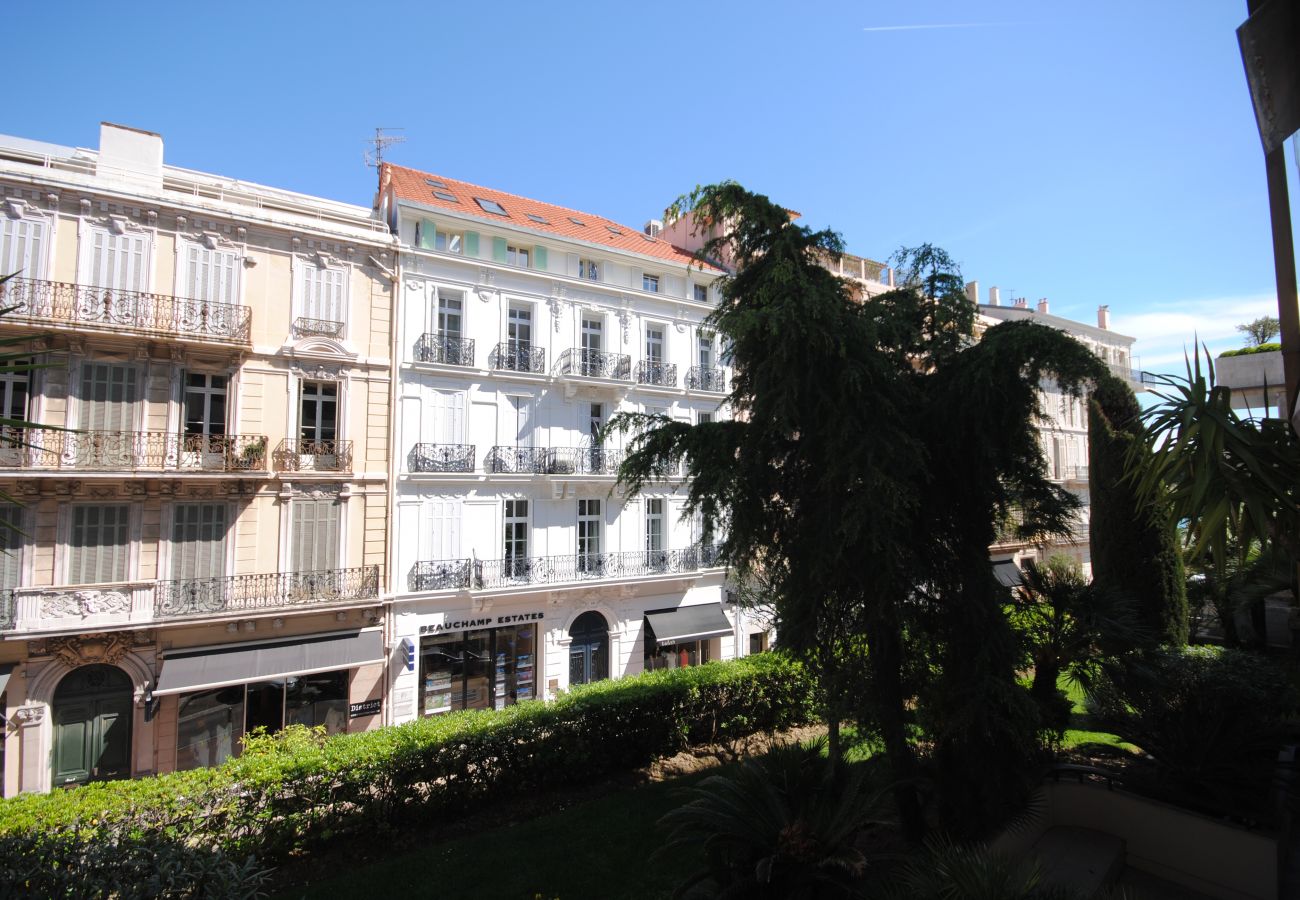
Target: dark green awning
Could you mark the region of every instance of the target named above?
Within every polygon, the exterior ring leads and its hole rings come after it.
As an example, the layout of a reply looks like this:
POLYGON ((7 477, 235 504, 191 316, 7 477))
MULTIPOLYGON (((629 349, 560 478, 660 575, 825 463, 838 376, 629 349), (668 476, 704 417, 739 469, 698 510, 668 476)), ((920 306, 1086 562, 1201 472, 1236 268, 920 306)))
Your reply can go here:
POLYGON ((645 617, 659 643, 673 643, 691 640, 700 640, 732 633, 732 627, 719 602, 681 607, 670 610, 659 610, 645 613, 645 617))

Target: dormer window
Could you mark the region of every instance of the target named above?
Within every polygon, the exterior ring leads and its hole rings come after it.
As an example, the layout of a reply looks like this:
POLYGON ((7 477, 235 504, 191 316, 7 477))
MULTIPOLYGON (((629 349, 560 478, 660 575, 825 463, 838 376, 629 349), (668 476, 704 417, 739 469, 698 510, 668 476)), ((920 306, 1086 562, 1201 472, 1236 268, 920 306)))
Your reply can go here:
POLYGON ((506 260, 509 265, 525 268, 529 268, 531 254, 528 248, 512 246, 507 246, 507 258, 506 260))
POLYGON ((658 293, 660 288, 660 280, 658 275, 643 274, 643 290, 647 292, 658 293))
POLYGON ((578 266, 578 277, 587 280, 600 281, 600 267, 599 263, 593 260, 585 259, 579 259, 578 266))
POLYGON ((446 232, 437 230, 435 240, 435 249, 439 251, 456 254, 463 254, 463 235, 459 233, 446 232))

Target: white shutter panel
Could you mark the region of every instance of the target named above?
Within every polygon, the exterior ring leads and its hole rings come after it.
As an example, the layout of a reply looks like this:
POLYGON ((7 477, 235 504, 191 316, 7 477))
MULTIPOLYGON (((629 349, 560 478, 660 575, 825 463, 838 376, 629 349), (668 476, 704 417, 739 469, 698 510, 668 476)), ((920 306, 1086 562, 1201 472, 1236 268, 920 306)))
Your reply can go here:
POLYGON ((465 416, 465 407, 466 395, 462 391, 452 395, 452 404, 450 409, 452 444, 464 444, 465 416))
POLYGON ((17 529, 21 527, 21 509, 15 504, 0 504, 0 522, 4 523, 0 530, 0 590, 9 589, 19 585, 21 571, 20 567, 23 538, 17 529))
POLYGON ((214 269, 214 287, 209 300, 226 304, 233 304, 238 300, 237 289, 237 281, 238 271, 236 255, 233 251, 215 252, 214 269))
POLYGON ((329 300, 328 314, 326 318, 330 321, 345 323, 344 307, 345 287, 345 270, 328 270, 329 300))
POLYGON ((96 363, 83 363, 82 371, 80 420, 83 428, 101 431, 133 431, 133 414, 136 401, 138 380, 134 367, 96 363))
POLYGON ((300 500, 292 502, 292 520, 291 569, 295 574, 314 570, 314 561, 312 557, 312 551, 315 545, 316 529, 316 512, 317 506, 314 501, 300 500))
POLYGON ((447 394, 441 391, 433 390, 431 398, 431 403, 425 413, 426 419, 425 427, 431 435, 430 443, 447 443, 445 425, 446 427, 446 414, 445 409, 447 398, 447 394))
POLYGON ((574 253, 568 253, 566 256, 566 273, 570 276, 577 277, 579 274, 579 255, 574 253))
POLYGON ((41 251, 44 239, 44 222, 4 218, 0 219, 0 274, 19 273, 22 278, 39 278, 43 276, 42 267, 43 255, 41 251))
POLYGON ((333 569, 339 567, 339 541, 342 504, 336 501, 317 501, 320 507, 318 514, 317 545, 316 556, 318 569, 333 569))

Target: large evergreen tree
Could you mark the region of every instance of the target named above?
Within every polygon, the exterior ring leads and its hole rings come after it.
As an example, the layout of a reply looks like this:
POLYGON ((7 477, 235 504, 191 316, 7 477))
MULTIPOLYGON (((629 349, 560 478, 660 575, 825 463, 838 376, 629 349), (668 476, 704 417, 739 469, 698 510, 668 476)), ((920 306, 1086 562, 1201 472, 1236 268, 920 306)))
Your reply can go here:
POLYGON ((1143 499, 1129 473, 1134 456, 1147 453, 1140 408, 1132 390, 1120 379, 1108 373, 1098 379, 1089 403, 1089 480, 1091 496, 1090 540, 1093 577, 1099 589, 1130 597, 1137 620, 1157 643, 1186 644, 1188 636, 1188 616, 1184 567, 1170 510, 1160 498, 1143 499))

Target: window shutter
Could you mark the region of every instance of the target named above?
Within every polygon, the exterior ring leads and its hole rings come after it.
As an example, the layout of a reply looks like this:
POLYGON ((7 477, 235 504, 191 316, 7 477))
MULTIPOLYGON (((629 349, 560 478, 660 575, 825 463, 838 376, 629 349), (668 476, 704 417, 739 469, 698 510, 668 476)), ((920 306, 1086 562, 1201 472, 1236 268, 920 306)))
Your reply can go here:
POLYGON ((104 431, 133 431, 133 413, 136 400, 137 373, 134 367, 93 363, 83 363, 82 371, 80 420, 84 429, 104 431))
POLYGON ((0 527, 0 589, 8 589, 18 586, 20 578, 21 551, 24 537, 17 529, 21 527, 20 508, 15 504, 0 504, 0 519, 5 527, 0 527))
POLYGON ((641 290, 644 286, 643 279, 643 270, 633 266, 630 270, 630 283, 631 287, 637 290, 641 290))
POLYGON ((505 238, 495 237, 492 240, 492 257, 494 261, 501 263, 505 263, 507 259, 507 244, 505 238))
POLYGON ((548 261, 547 248, 542 246, 535 245, 533 249, 533 260, 535 269, 544 271, 548 269, 548 261))
POLYGON ((311 552, 315 545, 316 521, 316 502, 303 500, 292 502, 292 529, 291 568, 294 574, 314 570, 314 564, 311 552))
POLYGON ((436 246, 436 227, 435 223, 427 219, 420 220, 420 234, 419 247, 422 249, 433 250, 436 246))
POLYGON ((466 231, 464 235, 464 255, 468 257, 475 258, 479 257, 479 233, 466 231))
POLYGON ((579 275, 579 264, 580 258, 578 254, 572 253, 566 254, 566 274, 575 278, 579 275))
POLYGON ((44 223, 36 221, 17 220, 6 217, 0 217, 0 273, 22 272, 22 277, 39 278, 43 277, 43 255, 41 251, 44 234, 44 223))
POLYGON ((316 556, 319 568, 332 569, 338 567, 341 510, 342 504, 336 501, 317 501, 321 506, 318 516, 318 523, 323 522, 323 527, 319 527, 317 533, 317 547, 316 556))
POLYGON ((224 504, 177 504, 174 509, 172 573, 175 579, 216 578, 225 575, 226 508, 224 504))
POLYGON ((73 507, 73 524, 70 545, 69 584, 97 584, 126 581, 127 571, 129 505, 95 505, 73 507))
POLYGON ((443 441, 452 444, 463 444, 464 418, 464 405, 465 397, 464 393, 450 393, 443 395, 443 422, 441 428, 443 441))

